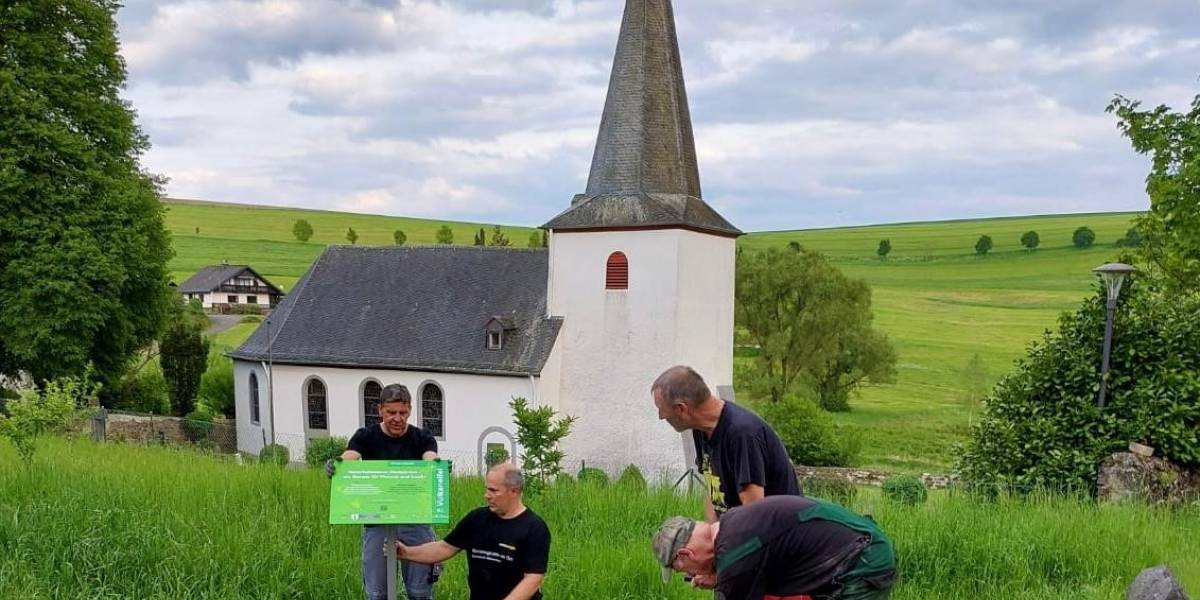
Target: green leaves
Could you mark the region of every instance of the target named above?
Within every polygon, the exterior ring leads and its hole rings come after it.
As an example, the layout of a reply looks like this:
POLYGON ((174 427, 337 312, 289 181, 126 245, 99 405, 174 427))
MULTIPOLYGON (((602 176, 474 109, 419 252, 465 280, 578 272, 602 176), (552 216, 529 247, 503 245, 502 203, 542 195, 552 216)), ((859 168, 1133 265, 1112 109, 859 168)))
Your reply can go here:
POLYGON ((533 493, 540 492, 562 472, 561 462, 565 454, 557 448, 558 443, 568 436, 576 417, 555 417, 555 411, 550 407, 531 408, 525 398, 513 398, 509 405, 512 411, 517 428, 517 441, 524 452, 521 458, 522 469, 526 477, 526 487, 533 493))

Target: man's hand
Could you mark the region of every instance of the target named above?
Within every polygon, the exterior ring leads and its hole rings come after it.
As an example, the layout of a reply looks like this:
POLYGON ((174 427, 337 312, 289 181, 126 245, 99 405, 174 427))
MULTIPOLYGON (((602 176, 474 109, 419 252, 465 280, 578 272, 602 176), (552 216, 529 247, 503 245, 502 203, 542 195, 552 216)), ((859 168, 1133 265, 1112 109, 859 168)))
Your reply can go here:
POLYGON ((407 560, 409 556, 409 547, 405 545, 400 541, 395 542, 396 552, 396 558, 399 560, 407 560))
POLYGON ((329 459, 325 462, 324 467, 324 471, 328 478, 332 478, 336 470, 336 465, 343 460, 341 456, 329 459))
POLYGON ((713 589, 716 585, 716 579, 714 576, 702 574, 698 574, 691 579, 691 586, 702 589, 713 589))

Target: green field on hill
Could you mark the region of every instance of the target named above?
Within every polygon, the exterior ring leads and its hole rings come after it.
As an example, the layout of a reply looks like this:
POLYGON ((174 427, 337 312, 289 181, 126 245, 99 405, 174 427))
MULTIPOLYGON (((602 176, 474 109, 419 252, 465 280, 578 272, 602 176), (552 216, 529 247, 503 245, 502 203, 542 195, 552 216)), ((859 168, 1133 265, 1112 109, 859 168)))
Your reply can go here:
MULTIPOLYGON (((865 429, 864 466, 913 471, 947 471, 954 462, 954 445, 963 441, 976 409, 963 401, 963 369, 977 352, 987 369, 989 385, 999 379, 1039 334, 1056 326, 1056 316, 1093 292, 1092 268, 1112 259, 1119 250, 1113 246, 1132 224, 1132 212, 947 221, 816 230, 751 233, 739 241, 746 248, 782 247, 793 241, 824 253, 848 275, 865 279, 872 287, 877 324, 891 337, 899 356, 897 383, 868 387, 852 403, 853 411, 838 420, 865 429), (1072 232, 1083 225, 1096 231, 1096 245, 1084 251, 1071 246, 1072 232), (1032 252, 1022 249, 1019 236, 1030 229, 1039 232, 1042 247, 1032 252), (991 235, 995 245, 991 255, 976 257, 973 244, 981 234, 991 235), (885 261, 875 255, 879 240, 890 239, 894 250, 885 261)), ((203 266, 226 259, 235 264, 246 263, 287 290, 329 243, 345 243, 346 227, 355 227, 360 244, 391 244, 393 229, 404 229, 411 244, 430 244, 438 227, 450 223, 457 243, 470 244, 475 231, 486 225, 314 211, 172 201, 167 203, 167 225, 173 233, 177 256, 169 266, 176 281, 181 281, 203 266), (308 243, 295 242, 290 229, 298 218, 308 219, 316 233, 308 243)), ((504 231, 518 248, 526 246, 531 228, 505 227, 504 231)))

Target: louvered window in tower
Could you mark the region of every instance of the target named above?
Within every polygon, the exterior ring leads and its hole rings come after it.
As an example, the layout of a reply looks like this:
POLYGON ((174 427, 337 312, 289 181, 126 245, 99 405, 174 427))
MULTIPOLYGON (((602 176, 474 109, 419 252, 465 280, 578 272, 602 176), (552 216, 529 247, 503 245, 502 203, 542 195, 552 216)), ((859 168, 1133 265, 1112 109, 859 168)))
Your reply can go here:
POLYGON ((629 282, 629 267, 627 258, 625 254, 621 252, 615 252, 608 256, 606 274, 606 289, 611 290, 627 290, 629 282))

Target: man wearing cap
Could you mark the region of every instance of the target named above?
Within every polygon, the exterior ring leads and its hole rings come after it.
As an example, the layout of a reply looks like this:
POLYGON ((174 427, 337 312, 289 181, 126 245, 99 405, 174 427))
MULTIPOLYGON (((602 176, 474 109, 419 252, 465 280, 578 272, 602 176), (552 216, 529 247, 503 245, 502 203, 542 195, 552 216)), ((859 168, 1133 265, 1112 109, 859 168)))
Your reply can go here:
POLYGON ((755 413, 732 402, 726 402, 712 394, 700 375, 688 366, 675 366, 662 373, 652 385, 651 390, 659 416, 679 432, 691 429, 697 453, 697 466, 707 485, 705 513, 707 521, 712 522, 727 510, 775 495, 799 495, 801 491, 793 466, 781 441, 775 431, 755 413))
POLYGON ((821 600, 884 600, 889 597, 895 574, 894 554, 889 540, 872 520, 827 501, 797 496, 774 496, 746 506, 731 509, 716 523, 699 522, 683 517, 672 517, 661 526, 653 538, 653 549, 666 581, 674 570, 693 576, 713 576, 716 600, 761 600, 766 597, 790 597, 804 595, 821 600))
POLYGON ((467 550, 468 570, 468 584, 471 600, 541 600, 540 586, 547 571, 551 538, 549 529, 541 518, 522 503, 524 477, 517 467, 509 463, 500 463, 489 470, 485 482, 485 499, 488 506, 479 508, 465 516, 445 539, 412 547, 397 542, 397 557, 415 562, 430 563, 447 560, 463 550, 467 550))
MULTIPOLYGON (((349 441, 347 450, 337 459, 328 461, 325 466, 326 472, 331 478, 339 460, 438 460, 437 440, 427 432, 408 423, 411 412, 411 395, 404 385, 392 384, 382 388, 379 406, 380 423, 358 429, 349 441)), ((393 538, 408 544, 422 544, 435 539, 432 525, 364 525, 362 540, 362 574, 367 600, 387 600, 387 557, 384 546, 385 536, 390 528, 393 538)), ((440 572, 440 567, 403 561, 400 565, 407 597, 411 600, 433 600, 433 583, 440 572)))

